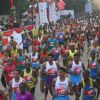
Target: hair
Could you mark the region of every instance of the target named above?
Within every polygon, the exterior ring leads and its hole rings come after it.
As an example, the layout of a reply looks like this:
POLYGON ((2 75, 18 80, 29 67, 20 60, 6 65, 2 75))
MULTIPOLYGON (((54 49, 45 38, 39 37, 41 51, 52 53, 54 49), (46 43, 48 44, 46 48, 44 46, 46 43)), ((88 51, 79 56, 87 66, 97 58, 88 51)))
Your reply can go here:
POLYGON ((92 50, 90 53, 90 55, 93 54, 95 55, 96 54, 95 50, 92 50))
POLYGON ((63 67, 59 67, 59 71, 66 72, 66 69, 63 67))
POLYGON ((89 74, 89 70, 85 70, 84 69, 83 74, 87 74, 85 73, 89 74))
POLYGON ((49 55, 48 53, 48 58, 50 55, 53 59, 54 55, 50 53, 49 55))
POLYGON ((79 53, 75 53, 74 56, 78 56, 79 58, 79 53))

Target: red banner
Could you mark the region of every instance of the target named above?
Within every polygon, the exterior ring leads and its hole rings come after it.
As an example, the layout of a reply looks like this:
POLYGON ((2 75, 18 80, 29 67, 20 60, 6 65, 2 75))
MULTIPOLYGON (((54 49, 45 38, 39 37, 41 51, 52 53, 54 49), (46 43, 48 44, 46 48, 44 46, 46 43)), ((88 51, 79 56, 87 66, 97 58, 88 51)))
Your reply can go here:
POLYGON ((14 29, 19 35, 23 30, 24 28, 16 28, 14 29))
POLYGON ((59 10, 63 10, 64 9, 66 4, 65 3, 63 0, 59 0, 58 4, 57 5, 57 6, 59 10))
POLYGON ((10 0, 10 6, 11 8, 14 7, 14 0, 10 0))
POLYGON ((5 37, 6 35, 7 37, 12 35, 13 31, 13 29, 9 30, 3 32, 5 37))
POLYGON ((8 45, 9 41, 8 42, 8 38, 3 38, 3 44, 4 46, 8 45))

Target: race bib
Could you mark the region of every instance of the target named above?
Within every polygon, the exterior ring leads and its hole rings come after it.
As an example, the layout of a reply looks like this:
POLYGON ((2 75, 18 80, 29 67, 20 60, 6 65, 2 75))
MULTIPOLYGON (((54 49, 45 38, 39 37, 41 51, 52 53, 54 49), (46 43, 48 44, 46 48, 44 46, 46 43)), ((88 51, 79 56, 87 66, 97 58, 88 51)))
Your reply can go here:
POLYGON ((28 82, 32 82, 32 77, 28 76, 24 77, 24 79, 28 82))
POLYGON ((59 51, 58 50, 54 50, 54 52, 56 55, 59 51))
POLYGON ((26 40, 24 40, 23 43, 26 43, 26 40))
POLYGON ((89 90, 91 91, 86 91, 84 92, 85 96, 93 96, 94 94, 94 90, 89 90))
POLYGON ((81 69, 79 68, 74 68, 74 73, 77 74, 81 74, 81 69))
POLYGON ((53 69, 49 69, 48 71, 48 75, 49 74, 53 75, 57 73, 58 72, 53 69))
POLYGON ((94 63, 92 64, 90 64, 90 68, 95 69, 96 69, 96 64, 94 63))
POLYGON ((66 90, 63 88, 58 88, 57 90, 57 94, 59 95, 63 95, 61 96, 65 95, 66 90))
POLYGON ((25 65, 25 61, 20 61, 19 64, 21 65, 25 65))
POLYGON ((54 46, 54 43, 52 42, 50 42, 50 46, 54 46))
POLYGON ((63 39, 63 35, 61 35, 60 34, 59 39, 63 39))

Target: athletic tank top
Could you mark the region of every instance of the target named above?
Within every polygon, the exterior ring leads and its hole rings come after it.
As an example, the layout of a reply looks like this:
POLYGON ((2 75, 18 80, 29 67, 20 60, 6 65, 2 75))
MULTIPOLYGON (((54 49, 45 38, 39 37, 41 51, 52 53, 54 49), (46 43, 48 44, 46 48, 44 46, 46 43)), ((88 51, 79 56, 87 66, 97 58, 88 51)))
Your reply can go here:
POLYGON ((31 60, 32 62, 36 62, 38 58, 38 53, 36 51, 36 54, 32 54, 31 52, 31 60))
POLYGON ((79 64, 76 64, 73 60, 72 64, 72 68, 71 68, 74 73, 77 74, 81 74, 82 70, 82 62, 79 61, 79 64))
POLYGON ((58 75, 55 85, 55 89, 57 93, 57 95, 64 96, 65 92, 69 91, 68 90, 68 78, 66 77, 67 78, 63 81, 60 80, 60 79, 58 75))
POLYGON ((89 62, 89 68, 92 69, 96 69, 97 67, 97 63, 96 59, 94 60, 90 59, 89 62))
POLYGON ((47 62, 46 67, 46 71, 49 75, 53 75, 57 74, 57 66, 55 61, 54 60, 52 65, 49 64, 49 62, 47 62))
POLYGON ((31 70, 28 74, 26 71, 26 68, 24 71, 24 78, 31 89, 32 88, 34 87, 34 77, 32 75, 32 68, 31 70))
POLYGON ((13 77, 12 83, 12 87, 14 91, 14 92, 18 92, 19 90, 19 84, 22 83, 23 79, 20 77, 19 83, 18 81, 17 83, 13 77))

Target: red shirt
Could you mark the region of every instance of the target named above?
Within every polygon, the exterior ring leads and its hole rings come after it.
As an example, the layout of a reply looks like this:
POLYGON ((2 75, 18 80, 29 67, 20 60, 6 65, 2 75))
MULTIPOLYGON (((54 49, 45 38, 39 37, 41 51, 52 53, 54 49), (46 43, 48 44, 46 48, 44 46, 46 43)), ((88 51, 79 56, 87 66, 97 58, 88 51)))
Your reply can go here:
POLYGON ((33 42, 33 46, 40 46, 41 42, 38 40, 33 40, 32 44, 33 42))
POLYGON ((14 71, 16 70, 16 66, 14 65, 7 65, 4 69, 5 75, 6 73, 6 77, 7 85, 14 77, 14 71))

